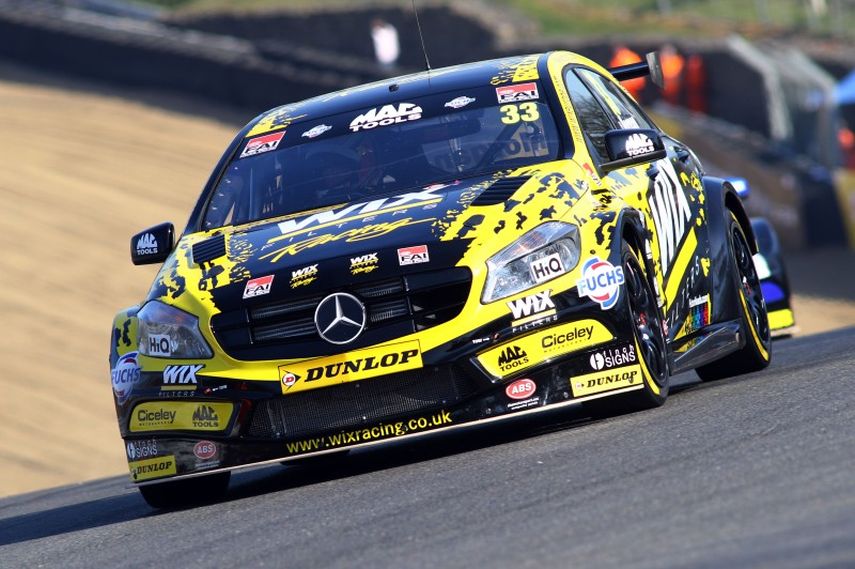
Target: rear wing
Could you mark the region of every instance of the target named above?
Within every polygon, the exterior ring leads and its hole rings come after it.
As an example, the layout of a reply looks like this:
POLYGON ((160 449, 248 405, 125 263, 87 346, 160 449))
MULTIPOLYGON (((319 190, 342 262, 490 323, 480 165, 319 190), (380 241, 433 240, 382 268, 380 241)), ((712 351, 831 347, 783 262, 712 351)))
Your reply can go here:
POLYGON ((663 88, 664 83, 663 76, 658 52, 650 52, 645 55, 645 61, 609 68, 608 70, 618 81, 622 81, 642 77, 649 75, 653 83, 663 88))

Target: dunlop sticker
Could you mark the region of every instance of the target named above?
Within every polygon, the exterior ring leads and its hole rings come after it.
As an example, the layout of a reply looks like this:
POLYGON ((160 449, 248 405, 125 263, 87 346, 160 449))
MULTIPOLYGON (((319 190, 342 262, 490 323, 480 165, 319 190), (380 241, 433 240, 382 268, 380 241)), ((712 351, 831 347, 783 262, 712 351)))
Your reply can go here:
POLYGON ((570 381, 571 386, 574 397, 580 397, 590 395, 621 388, 642 384, 642 377, 640 365, 634 365, 632 366, 624 367, 572 377, 570 381))
POLYGON ((158 478, 177 474, 175 456, 165 456, 163 457, 157 457, 128 463, 132 480, 138 482, 154 478, 158 478))

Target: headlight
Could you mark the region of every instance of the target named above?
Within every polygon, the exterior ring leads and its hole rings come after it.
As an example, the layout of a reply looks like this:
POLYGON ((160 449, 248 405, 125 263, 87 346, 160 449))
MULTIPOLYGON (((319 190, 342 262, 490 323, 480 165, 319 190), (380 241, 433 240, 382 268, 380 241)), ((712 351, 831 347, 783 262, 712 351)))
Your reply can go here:
POLYGON ((561 222, 547 222, 529 231, 512 244, 499 252, 487 261, 488 273, 482 296, 482 302, 487 303, 509 296, 555 278, 572 270, 579 261, 580 250, 578 228, 574 225, 561 222))
POLYGON ((137 314, 139 325, 139 352, 147 356, 187 359, 212 357, 212 351, 200 333, 198 319, 194 316, 176 308, 157 301, 150 301, 137 314))

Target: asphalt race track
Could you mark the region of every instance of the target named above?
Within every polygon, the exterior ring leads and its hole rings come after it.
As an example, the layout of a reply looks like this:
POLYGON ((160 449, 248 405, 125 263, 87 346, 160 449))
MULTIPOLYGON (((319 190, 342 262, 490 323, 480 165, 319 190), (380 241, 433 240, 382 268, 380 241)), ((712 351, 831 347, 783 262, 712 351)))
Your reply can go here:
POLYGON ((337 460, 290 467, 268 467, 236 475, 226 502, 164 514, 148 508, 124 476, 0 500, 0 567, 430 567, 855 567, 855 327, 840 331, 776 342, 772 367, 762 373, 701 385, 692 374, 677 378, 679 386, 664 408, 591 422, 572 410, 508 423, 350 455, 337 460))

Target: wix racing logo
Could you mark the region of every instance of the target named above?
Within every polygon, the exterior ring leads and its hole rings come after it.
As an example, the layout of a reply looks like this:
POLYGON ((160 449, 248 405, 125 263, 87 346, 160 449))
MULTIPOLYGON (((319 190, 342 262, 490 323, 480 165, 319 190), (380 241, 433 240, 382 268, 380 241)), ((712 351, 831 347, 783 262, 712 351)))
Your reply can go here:
POLYGON ((320 226, 343 221, 358 216, 366 216, 373 213, 378 213, 395 208, 413 207, 439 201, 443 197, 432 192, 436 190, 423 190, 416 192, 412 192, 388 198, 384 198, 350 205, 340 209, 323 211, 300 219, 289 219, 278 224, 279 229, 283 235, 288 235, 305 229, 311 226, 320 226))
POLYGON ((669 160, 663 159, 655 162, 659 172, 654 179, 652 193, 649 200, 653 221, 656 229, 663 275, 667 275, 681 241, 687 230, 691 214, 690 208, 677 174, 669 160))
POLYGON ((290 284, 291 288, 296 288, 300 286, 304 286, 312 283, 317 278, 318 270, 318 264, 315 264, 291 271, 291 279, 290 284))
POLYGON ((153 234, 149 233, 144 233, 138 240, 136 244, 136 255, 150 255, 158 253, 158 246, 157 241, 153 234))
POLYGON ((378 253, 375 252, 355 257, 350 259, 350 272, 354 275, 361 273, 369 273, 378 268, 378 253))
POLYGON ((361 130, 373 129, 379 126, 385 126, 420 119, 423 111, 420 106, 410 103, 401 103, 397 105, 385 105, 379 109, 374 108, 356 117, 350 124, 350 129, 354 132, 361 130))
POLYGON ((551 298, 551 290, 545 290, 522 298, 507 302, 508 307, 512 312, 513 318, 516 320, 534 315, 542 316, 539 314, 550 310, 554 312, 555 306, 551 298))
POLYGON ((654 151, 653 143, 647 135, 640 133, 629 135, 625 143, 625 152, 629 157, 633 157, 650 153, 654 151))
POLYGON ((197 384, 196 374, 205 367, 204 364, 193 364, 189 365, 169 365, 164 368, 163 375, 163 384, 197 384))

